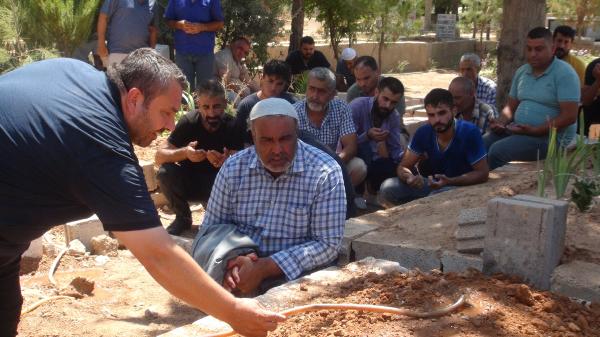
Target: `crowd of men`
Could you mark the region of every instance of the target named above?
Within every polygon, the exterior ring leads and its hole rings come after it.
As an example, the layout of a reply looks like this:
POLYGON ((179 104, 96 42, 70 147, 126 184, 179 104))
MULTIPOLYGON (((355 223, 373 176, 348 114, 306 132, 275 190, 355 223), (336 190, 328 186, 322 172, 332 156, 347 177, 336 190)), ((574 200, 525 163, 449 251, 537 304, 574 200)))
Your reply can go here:
POLYGON ((169 1, 164 17, 175 32, 175 64, 152 51, 157 35, 151 19, 154 2, 105 0, 98 23, 99 55, 107 58, 108 71, 104 74, 81 62, 62 58, 35 63, 0 77, 0 151, 6 156, 0 170, 0 305, 5 320, 0 335, 15 336, 22 302, 18 273, 21 254, 35 238, 54 225, 96 213, 106 229, 112 232, 165 288, 188 303, 231 324, 242 335, 263 336, 285 318, 262 308, 256 302, 242 298, 263 292, 276 285, 336 263, 343 236, 345 220, 370 201, 382 207, 391 207, 453 188, 486 182, 490 171, 511 161, 532 161, 545 156, 550 128, 557 127, 560 143, 566 145, 574 138, 578 107, 583 104, 586 127, 599 119, 600 60, 593 61, 585 70, 570 49, 576 32, 564 25, 552 32, 544 27, 533 28, 526 36, 526 63, 515 72, 506 106, 496 107, 496 84, 479 74, 482 60, 475 54, 463 54, 458 63, 458 74, 446 89, 434 88, 423 98, 428 122, 409 135, 402 120, 406 108, 404 85, 396 77, 384 77, 375 59, 350 48, 343 50, 334 73, 311 37, 302 38, 300 48, 283 59, 265 62, 258 83, 254 83, 243 61, 253 46, 246 37, 235 38, 226 48, 213 55, 215 32, 224 26, 220 1, 169 1), (147 146, 165 129, 172 131, 156 153, 159 185, 176 217, 165 232, 150 198, 132 144, 147 146), (189 201, 201 200, 207 207, 191 256, 176 246, 167 233, 178 235, 192 226, 189 201), (182 90, 189 86, 194 91, 197 109, 189 111, 174 125, 174 116, 180 107, 182 90), (306 75, 306 93, 302 98, 287 91, 294 75, 306 75), (227 90, 236 92, 236 117, 224 113, 228 103, 235 102, 227 90), (338 98, 338 88, 347 89, 345 99, 338 98))

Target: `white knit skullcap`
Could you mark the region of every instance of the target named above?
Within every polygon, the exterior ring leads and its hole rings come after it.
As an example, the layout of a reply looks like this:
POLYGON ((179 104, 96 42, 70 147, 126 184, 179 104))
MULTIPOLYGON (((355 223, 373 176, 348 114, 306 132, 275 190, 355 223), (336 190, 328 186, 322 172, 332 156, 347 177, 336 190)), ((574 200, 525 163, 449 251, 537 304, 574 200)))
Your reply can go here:
POLYGON ((346 48, 342 51, 341 55, 341 59, 345 61, 349 61, 355 58, 357 54, 355 50, 352 48, 346 48))
POLYGON ((262 100, 255 104, 250 113, 249 119, 251 121, 261 117, 268 116, 275 116, 279 115, 284 116, 288 116, 298 120, 298 115, 292 104, 285 100, 280 98, 268 98, 263 100, 262 100))

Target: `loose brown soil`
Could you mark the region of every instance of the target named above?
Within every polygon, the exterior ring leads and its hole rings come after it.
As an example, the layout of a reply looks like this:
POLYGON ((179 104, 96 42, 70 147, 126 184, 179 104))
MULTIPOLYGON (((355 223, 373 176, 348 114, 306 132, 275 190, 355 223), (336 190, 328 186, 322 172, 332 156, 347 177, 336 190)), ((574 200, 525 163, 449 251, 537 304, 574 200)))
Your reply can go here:
MULTIPOLYGON (((586 306, 548 292, 538 292, 515 280, 501 276, 489 278, 475 271, 460 274, 450 273, 444 274, 438 273, 428 274, 415 271, 408 274, 394 274, 385 276, 369 275, 363 279, 352 280, 338 288, 320 290, 321 296, 313 299, 312 303, 353 303, 372 304, 413 309, 417 311, 429 311, 452 304, 461 294, 467 294, 468 305, 452 314, 434 319, 415 319, 396 315, 349 311, 320 311, 295 316, 279 327, 271 336, 285 337, 300 336, 454 336, 458 337, 477 336, 600 336, 600 304, 586 306)), ((300 285, 298 289, 311 293, 310 285, 300 285)))

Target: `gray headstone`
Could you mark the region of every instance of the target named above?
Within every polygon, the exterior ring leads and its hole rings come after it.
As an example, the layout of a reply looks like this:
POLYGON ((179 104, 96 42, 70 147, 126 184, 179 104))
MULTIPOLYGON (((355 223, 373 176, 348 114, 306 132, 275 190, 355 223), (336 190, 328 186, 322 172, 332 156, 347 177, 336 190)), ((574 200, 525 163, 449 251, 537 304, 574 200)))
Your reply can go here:
POLYGON ((567 296, 595 302, 600 302, 600 265, 579 261, 574 261, 569 263, 558 266, 554 271, 552 278, 551 291, 567 296))
POLYGON ((550 278, 554 269, 558 265, 560 256, 557 251, 561 242, 564 242, 564 224, 556 224, 556 215, 555 206, 545 203, 502 198, 494 198, 488 202, 487 219, 488 230, 485 237, 485 245, 483 253, 484 264, 483 271, 487 273, 503 272, 507 274, 521 276, 530 284, 540 289, 546 290, 550 288, 550 278))

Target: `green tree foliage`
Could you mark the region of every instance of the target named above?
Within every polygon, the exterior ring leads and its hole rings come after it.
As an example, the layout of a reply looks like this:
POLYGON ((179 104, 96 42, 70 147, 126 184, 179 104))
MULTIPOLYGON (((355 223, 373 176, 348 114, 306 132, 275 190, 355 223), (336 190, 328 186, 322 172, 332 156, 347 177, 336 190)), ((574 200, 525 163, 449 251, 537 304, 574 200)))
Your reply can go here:
POLYGON ((73 52, 78 46, 87 41, 93 28, 93 24, 98 14, 98 9, 101 3, 100 0, 24 0, 19 1, 26 13, 27 19, 24 25, 23 34, 26 39, 33 45, 37 47, 54 47, 64 56, 71 56, 73 52))
POLYGON ((460 22, 465 30, 472 27, 473 37, 475 39, 478 32, 480 35, 480 41, 483 41, 483 33, 487 31, 486 38, 489 41, 489 33, 492 28, 498 27, 502 14, 502 0, 462 0, 463 11, 460 16, 460 22))
POLYGON ((238 36, 244 36, 250 38, 253 44, 252 49, 253 54, 247 61, 248 66, 251 70, 257 65, 262 65, 268 60, 267 47, 281 31, 283 27, 283 21, 279 19, 284 7, 284 1, 280 0, 266 2, 259 0, 221 0, 225 20, 224 23, 224 29, 218 33, 219 46, 223 48, 234 39, 238 36))
POLYGON ((422 27, 422 21, 415 19, 421 17, 423 13, 424 4, 422 0, 413 1, 405 0, 372 0, 366 9, 364 19, 363 17, 361 26, 363 31, 378 41, 378 63, 382 65, 382 54, 386 43, 392 41, 396 41, 402 36, 409 36, 418 33, 422 27))
POLYGON ((568 23, 574 23, 578 36, 581 37, 587 25, 592 23, 595 18, 599 16, 600 12, 600 0, 549 0, 547 3, 550 10, 558 17, 565 20, 568 23))
POLYGON ((27 12, 23 3, 6 0, 0 0, 0 73, 6 72, 25 64, 40 60, 57 56, 57 52, 50 49, 40 48, 33 48, 24 37, 24 31, 27 18, 27 12))
POLYGON ((340 50, 339 45, 343 38, 353 38, 355 34, 359 31, 359 25, 360 19, 364 16, 369 4, 369 0, 305 0, 305 10, 313 16, 323 25, 326 35, 329 37, 331 46, 333 50, 336 61, 340 50))

